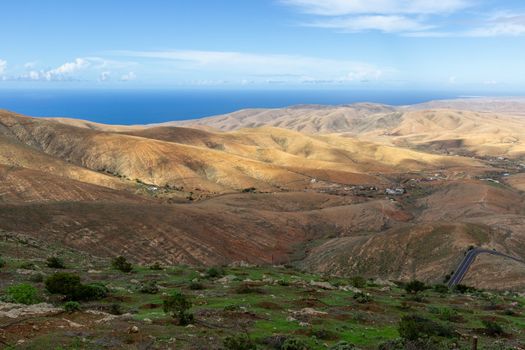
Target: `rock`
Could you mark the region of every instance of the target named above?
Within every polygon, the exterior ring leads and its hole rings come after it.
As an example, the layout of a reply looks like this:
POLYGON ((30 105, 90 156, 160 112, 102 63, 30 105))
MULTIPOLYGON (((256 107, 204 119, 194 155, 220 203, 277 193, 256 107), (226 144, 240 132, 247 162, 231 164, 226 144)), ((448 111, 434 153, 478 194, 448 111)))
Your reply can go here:
POLYGON ((93 274, 98 274, 102 273, 102 271, 98 270, 88 270, 88 273, 93 274))
POLYGON ((140 282, 139 281, 135 279, 131 279, 130 282, 134 284, 139 284, 140 282))
POLYGON ((293 311, 293 314, 296 315, 305 316, 303 315, 313 316, 326 315, 327 313, 328 312, 319 311, 312 308, 304 308, 298 311, 293 311))
POLYGON ((395 285, 396 284, 390 281, 379 278, 375 278, 377 279, 373 280, 373 283, 379 286, 385 286, 394 287, 395 285))
POLYGON ((148 324, 152 324, 153 322, 151 319, 147 318, 146 318, 142 321, 144 321, 144 323, 148 324))
POLYGON ((84 327, 83 325, 69 320, 64 318, 62 320, 67 322, 69 327, 74 328, 79 328, 84 327))
POLYGON ((195 326, 191 324, 190 324, 185 327, 187 328, 194 328, 195 326))
POLYGON ((227 275, 217 280, 218 283, 225 284, 231 283, 233 281, 237 278, 235 275, 227 275))
POLYGON ((311 325, 307 322, 301 322, 300 321, 299 326, 304 327, 308 327, 311 325))
POLYGON ((139 332, 139 328, 138 327, 134 325, 135 326, 130 327, 128 331, 128 333, 137 333, 139 332))
POLYGON ((7 303, 0 302, 0 317, 17 318, 24 316, 30 315, 34 315, 57 314, 63 312, 63 308, 55 308, 53 305, 45 303, 30 305, 7 303))
POLYGON ((345 291, 349 291, 355 293, 359 293, 363 292, 358 288, 355 288, 355 287, 348 285, 350 286, 340 286, 339 289, 345 291))
POLYGON ((319 282, 311 280, 310 283, 311 286, 313 286, 324 289, 329 290, 333 290, 337 289, 336 287, 332 285, 328 282, 319 282))

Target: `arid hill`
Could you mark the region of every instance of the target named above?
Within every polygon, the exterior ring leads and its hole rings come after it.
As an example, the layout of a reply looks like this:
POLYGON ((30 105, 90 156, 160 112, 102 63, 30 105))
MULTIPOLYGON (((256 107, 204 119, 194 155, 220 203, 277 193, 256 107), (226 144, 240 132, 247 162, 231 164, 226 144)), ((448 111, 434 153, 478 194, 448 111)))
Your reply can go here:
MULTIPOLYGON (((307 106, 273 110, 247 110, 228 115, 193 121, 141 126, 112 126, 71 119, 32 118, 4 111, 0 117, 0 229, 36 237, 43 241, 56 242, 100 256, 125 255, 133 261, 215 265, 241 261, 258 264, 289 263, 322 273, 403 279, 418 278, 441 283, 471 245, 491 248, 525 259, 525 197, 522 180, 525 168, 522 163, 524 123, 520 117, 499 114, 453 110, 421 110, 366 104, 337 107, 307 106)), ((494 263, 477 263, 468 283, 498 288, 498 277, 494 275, 494 263)), ((525 288, 525 276, 520 278, 521 269, 509 264, 504 275, 506 288, 525 288)))

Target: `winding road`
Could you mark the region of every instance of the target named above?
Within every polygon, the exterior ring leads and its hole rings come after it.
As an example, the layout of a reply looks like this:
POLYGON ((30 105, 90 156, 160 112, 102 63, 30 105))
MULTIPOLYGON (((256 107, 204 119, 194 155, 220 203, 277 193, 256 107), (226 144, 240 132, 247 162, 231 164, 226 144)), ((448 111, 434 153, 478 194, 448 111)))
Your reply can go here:
POLYGON ((525 264, 525 261, 519 259, 493 250, 478 248, 473 249, 469 250, 459 265, 450 279, 448 283, 448 287, 453 287, 460 284, 476 257, 480 254, 489 254, 502 257, 511 259, 520 263, 525 264))

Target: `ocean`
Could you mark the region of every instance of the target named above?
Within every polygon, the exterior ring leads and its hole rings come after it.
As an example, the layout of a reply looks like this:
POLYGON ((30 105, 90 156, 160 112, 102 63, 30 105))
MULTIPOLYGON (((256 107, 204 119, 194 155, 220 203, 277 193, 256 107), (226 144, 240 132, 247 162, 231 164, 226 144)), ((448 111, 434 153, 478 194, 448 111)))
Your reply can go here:
POLYGON ((323 90, 319 91, 289 90, 256 91, 251 90, 104 90, 0 90, 0 108, 35 117, 66 117, 84 119, 100 123, 125 125, 155 123, 177 120, 191 119, 227 113, 246 108, 274 108, 302 104, 319 104, 330 105, 349 104, 357 102, 371 102, 395 105, 404 105, 425 102, 430 100, 454 98, 460 95, 456 93, 413 91, 363 91, 323 90))

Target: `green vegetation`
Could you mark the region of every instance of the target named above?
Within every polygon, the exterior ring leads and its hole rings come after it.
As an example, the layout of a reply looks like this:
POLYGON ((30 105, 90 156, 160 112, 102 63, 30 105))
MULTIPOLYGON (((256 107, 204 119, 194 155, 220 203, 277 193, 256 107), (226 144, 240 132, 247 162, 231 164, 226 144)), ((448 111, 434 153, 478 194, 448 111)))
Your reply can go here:
POLYGON ((69 301, 64 304, 64 311, 71 313, 78 311, 80 311, 80 304, 77 302, 73 301, 69 301))
POLYGON ((119 256, 112 260, 112 267, 122 272, 128 273, 132 271, 133 271, 133 266, 132 264, 128 262, 126 258, 122 256, 119 256))
POLYGON ((423 291, 427 289, 426 285, 422 282, 417 280, 415 280, 408 282, 405 286, 405 290, 409 293, 417 294, 418 293, 423 291))
POLYGON ((420 283, 396 283, 366 280, 362 277, 344 277, 322 276, 288 267, 264 267, 254 266, 210 268, 166 265, 160 269, 134 264, 132 273, 124 273, 112 266, 110 259, 95 259, 60 249, 61 257, 67 262, 67 270, 57 271, 46 264, 47 254, 37 258, 38 251, 36 247, 29 257, 10 257, 0 250, 8 263, 2 270, 3 277, 10 283, 2 290, 2 300, 11 300, 8 291, 9 286, 27 285, 31 291, 30 303, 44 301, 56 308, 59 312, 19 318, 16 325, 6 325, 3 340, 7 345, 22 349, 124 349, 148 346, 153 349, 243 349, 280 350, 284 349, 343 350, 468 349, 473 335, 479 336, 480 349, 504 349, 516 347, 525 341, 524 327, 525 299, 520 294, 481 291, 470 288, 469 295, 442 285, 422 288, 420 283), (20 274, 17 269, 22 262, 34 266, 36 271, 20 274), (20 338, 26 339, 24 344, 16 344, 20 338), (83 328, 76 330, 74 324, 81 324, 83 328))
POLYGON ((256 350, 257 346, 250 338, 247 334, 238 334, 240 335, 229 336, 225 338, 223 343, 225 350, 256 350))
POLYGON ((11 302, 19 303, 28 305, 38 303, 39 300, 38 295, 38 290, 34 287, 28 284, 23 283, 21 284, 13 285, 7 288, 7 300, 11 302))
POLYGON ((192 303, 187 296, 182 293, 178 291, 174 291, 173 293, 164 300, 163 307, 164 312, 169 314, 178 321, 179 325, 186 325, 192 322, 194 318, 193 314, 189 312, 190 308, 192 307, 192 303))
POLYGON ((108 289, 103 285, 98 283, 86 284, 81 284, 79 275, 67 273, 56 273, 46 279, 45 284, 47 291, 52 294, 60 294, 64 296, 69 300, 80 301, 99 300, 105 298, 108 294, 108 289))
POLYGON ((52 256, 48 258, 46 263, 48 267, 58 269, 62 269, 66 268, 66 267, 63 260, 60 258, 56 256, 52 256))

